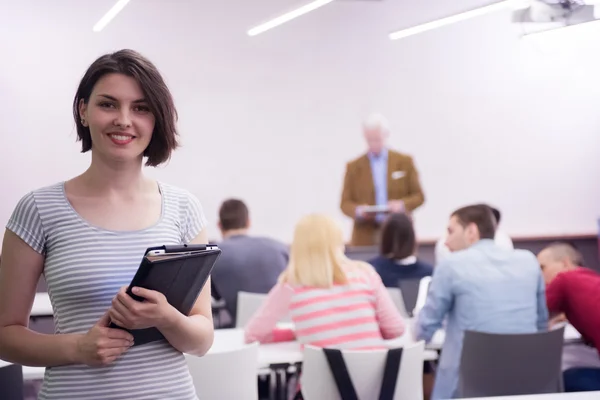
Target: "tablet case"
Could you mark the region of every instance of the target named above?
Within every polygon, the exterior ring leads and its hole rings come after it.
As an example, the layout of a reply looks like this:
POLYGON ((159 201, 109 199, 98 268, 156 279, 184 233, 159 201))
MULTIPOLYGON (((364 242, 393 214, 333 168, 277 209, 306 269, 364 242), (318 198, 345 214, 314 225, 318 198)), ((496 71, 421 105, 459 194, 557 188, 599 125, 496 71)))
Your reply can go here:
MULTIPOLYGON (((138 269, 127 289, 126 293, 136 300, 143 301, 144 299, 132 293, 131 289, 135 286, 157 291, 163 293, 169 303, 184 315, 188 315, 208 278, 216 262, 222 251, 213 245, 178 245, 176 246, 164 246, 148 248, 138 269), (166 254, 184 252, 184 255, 174 255, 163 259, 149 260, 145 255, 152 250, 164 250, 166 254)), ((165 339, 158 329, 152 328, 133 330, 128 330, 111 323, 112 328, 124 329, 130 332, 134 338, 134 346, 165 339)))

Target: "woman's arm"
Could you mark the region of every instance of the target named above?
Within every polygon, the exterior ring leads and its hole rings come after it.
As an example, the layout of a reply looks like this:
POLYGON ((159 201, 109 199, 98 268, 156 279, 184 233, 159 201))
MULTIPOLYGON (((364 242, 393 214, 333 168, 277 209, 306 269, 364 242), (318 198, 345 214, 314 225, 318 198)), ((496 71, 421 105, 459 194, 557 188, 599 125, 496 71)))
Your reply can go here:
POLYGON ((10 230, 6 230, 3 243, 0 270, 0 358, 19 364, 35 366, 54 366, 73 363, 76 359, 75 354, 77 335, 49 335, 36 333, 28 329, 29 318, 35 295, 36 286, 43 270, 44 256, 34 250, 10 230))
POLYGON ((382 335, 384 339, 393 339, 402 336, 405 330, 405 323, 399 311, 396 307, 381 279, 377 273, 373 270, 371 279, 374 286, 376 301, 376 314, 382 335))
POLYGON ((105 365, 111 363, 131 346, 132 336, 123 330, 107 328, 109 321, 106 314, 87 334, 40 334, 28 329, 29 317, 35 295, 35 290, 44 265, 44 256, 37 252, 10 230, 5 231, 0 268, 0 358, 17 364, 46 367, 70 364, 105 365))
MULTIPOLYGON (((185 316, 175 309, 171 307, 167 317, 167 321, 165 325, 158 328, 172 346, 182 352, 200 356, 204 355, 212 345, 214 337, 214 329, 212 315, 210 283, 210 277, 201 292, 192 309, 189 316, 185 316)), ((208 244, 208 238, 205 228, 198 235, 190 244, 208 244)))
POLYGON ((289 330, 285 330, 279 331, 274 329, 277 323, 290 312, 289 308, 293 290, 289 285, 280 282, 273 287, 262 305, 252 317, 246 326, 245 331, 245 340, 247 344, 256 341, 263 343, 276 341, 293 340, 294 336, 289 330))

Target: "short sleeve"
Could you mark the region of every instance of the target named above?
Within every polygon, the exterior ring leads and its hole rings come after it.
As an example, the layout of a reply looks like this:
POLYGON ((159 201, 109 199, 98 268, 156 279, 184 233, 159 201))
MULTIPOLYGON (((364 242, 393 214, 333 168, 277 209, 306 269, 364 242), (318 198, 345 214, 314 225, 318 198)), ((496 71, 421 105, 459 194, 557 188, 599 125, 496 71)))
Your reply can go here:
POLYGON ((207 221, 202 207, 198 199, 190 193, 187 193, 187 200, 185 205, 184 220, 182 224, 182 243, 186 244, 191 242, 207 225, 207 221))
POLYGON ((34 193, 30 193, 21 198, 13 212, 6 227, 9 230, 18 236, 34 250, 41 254, 45 254, 46 237, 37 205, 34 193))

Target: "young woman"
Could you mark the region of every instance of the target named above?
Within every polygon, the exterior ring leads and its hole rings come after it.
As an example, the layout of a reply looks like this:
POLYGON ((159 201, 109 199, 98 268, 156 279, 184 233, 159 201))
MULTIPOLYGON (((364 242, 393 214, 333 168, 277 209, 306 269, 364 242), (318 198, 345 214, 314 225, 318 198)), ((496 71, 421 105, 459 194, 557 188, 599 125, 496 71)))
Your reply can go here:
POLYGON ((392 214, 387 218, 382 229, 382 237, 380 247, 380 255, 369 262, 379 274, 385 286, 397 288, 401 280, 407 280, 420 279, 426 276, 431 276, 433 272, 433 266, 417 259, 415 255, 417 245, 415 232, 411 218, 405 214, 392 214))
POLYGON ((198 200, 187 191, 149 179, 142 174, 143 159, 147 166, 157 166, 166 161, 177 146, 176 111, 172 97, 159 72, 152 63, 134 51, 124 50, 98 58, 89 68, 81 81, 74 99, 73 110, 78 136, 83 152, 91 151, 91 166, 76 178, 30 192, 21 199, 9 220, 4 238, 0 270, 0 358, 18 364, 47 367, 40 399, 197 399, 182 352, 202 355, 211 347, 213 331, 210 301, 210 284, 206 285, 189 316, 183 315, 167 303, 162 293, 143 289, 133 290, 146 301, 137 302, 123 292, 137 269, 147 247, 166 244, 207 243, 205 218, 198 200), (37 283, 42 272, 46 279, 54 312, 56 333, 52 335, 38 334, 27 328, 37 283), (132 347, 132 336, 124 330, 109 328, 111 321, 122 327, 133 329, 157 327, 167 340, 132 347))
POLYGON ((311 215, 304 218, 297 224, 291 248, 289 265, 280 278, 279 282, 270 292, 266 301, 249 322, 246 328, 245 337, 247 342, 259 341, 266 342, 289 338, 288 332, 275 329, 276 323, 289 313, 295 325, 294 335, 302 343, 322 347, 333 347, 349 349, 376 349, 385 347, 384 339, 400 337, 404 331, 404 322, 377 274, 368 264, 350 260, 344 256, 343 232, 331 218, 320 215, 311 215))

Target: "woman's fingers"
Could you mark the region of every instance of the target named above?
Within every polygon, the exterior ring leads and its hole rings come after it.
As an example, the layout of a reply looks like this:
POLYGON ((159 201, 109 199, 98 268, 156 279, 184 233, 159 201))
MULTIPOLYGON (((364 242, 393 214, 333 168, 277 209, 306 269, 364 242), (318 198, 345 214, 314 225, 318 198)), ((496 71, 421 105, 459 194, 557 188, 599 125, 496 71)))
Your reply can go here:
POLYGON ((131 328, 128 319, 125 317, 119 312, 113 309, 110 310, 110 315, 112 322, 119 326, 123 328, 127 328, 127 329, 131 328))
POLYGON ((108 328, 106 332, 106 336, 110 339, 122 339, 128 341, 133 342, 134 339, 132 334, 121 329, 112 328, 108 328))

